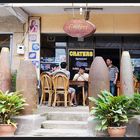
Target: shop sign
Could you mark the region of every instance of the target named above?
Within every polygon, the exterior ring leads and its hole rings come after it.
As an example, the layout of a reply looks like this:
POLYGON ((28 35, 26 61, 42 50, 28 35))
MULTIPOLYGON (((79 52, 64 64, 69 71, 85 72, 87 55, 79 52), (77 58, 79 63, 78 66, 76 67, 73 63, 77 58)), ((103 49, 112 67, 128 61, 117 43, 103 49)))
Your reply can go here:
POLYGON ((95 56, 94 49, 69 49, 68 52, 68 58, 69 70, 71 73, 71 79, 73 79, 73 76, 78 72, 79 68, 79 67, 84 66, 86 68, 86 72, 89 72, 90 67, 92 62, 93 62, 94 56, 95 56))
POLYGON ((67 21, 64 26, 63 29, 69 36, 74 37, 84 37, 88 36, 92 34, 96 31, 96 29, 95 25, 90 22, 83 19, 72 19, 68 21, 67 21))

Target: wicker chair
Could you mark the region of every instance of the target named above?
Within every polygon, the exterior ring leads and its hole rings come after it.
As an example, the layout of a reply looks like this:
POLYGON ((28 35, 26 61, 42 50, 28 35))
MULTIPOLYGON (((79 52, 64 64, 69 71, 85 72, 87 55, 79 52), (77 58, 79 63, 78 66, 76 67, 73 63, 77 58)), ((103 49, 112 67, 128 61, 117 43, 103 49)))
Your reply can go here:
POLYGON ((53 91, 52 86, 53 88, 52 80, 51 76, 50 76, 47 74, 42 74, 41 76, 41 80, 42 94, 40 104, 41 105, 43 101, 44 101, 46 96, 45 96, 48 92, 49 96, 48 106, 51 106, 52 97, 53 91))
POLYGON ((67 103, 69 102, 68 99, 68 93, 69 83, 69 79, 63 74, 58 74, 53 77, 53 82, 54 96, 54 101, 53 106, 55 107, 57 102, 58 103, 64 102, 65 107, 67 107, 67 103), (58 94, 64 95, 64 101, 58 101, 56 100, 57 96, 58 95, 60 95, 58 94))

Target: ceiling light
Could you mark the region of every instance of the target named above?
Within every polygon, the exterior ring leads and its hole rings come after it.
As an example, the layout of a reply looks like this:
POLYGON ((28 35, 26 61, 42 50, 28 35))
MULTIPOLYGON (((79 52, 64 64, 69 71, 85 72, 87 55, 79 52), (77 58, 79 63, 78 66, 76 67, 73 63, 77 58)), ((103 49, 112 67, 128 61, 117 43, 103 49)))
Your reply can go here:
POLYGON ((80 9, 80 15, 82 15, 82 13, 83 9, 81 7, 80 9))

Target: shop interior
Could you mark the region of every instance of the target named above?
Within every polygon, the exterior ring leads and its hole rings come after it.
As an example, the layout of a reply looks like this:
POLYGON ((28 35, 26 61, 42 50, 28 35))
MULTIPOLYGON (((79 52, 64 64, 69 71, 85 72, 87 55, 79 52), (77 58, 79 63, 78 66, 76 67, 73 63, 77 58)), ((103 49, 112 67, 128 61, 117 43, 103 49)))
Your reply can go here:
MULTIPOLYGON (((130 53, 132 60, 133 65, 135 70, 134 71, 134 72, 139 80, 140 73, 138 72, 140 68, 140 58, 139 60, 140 54, 140 44, 139 35, 97 35, 99 34, 90 37, 84 38, 73 38, 68 36, 64 34, 41 34, 41 60, 41 72, 46 71, 50 71, 51 69, 51 65, 55 64, 55 65, 59 66, 59 64, 63 61, 65 61, 70 63, 72 63, 68 61, 68 49, 74 48, 76 49, 80 49, 84 48, 89 49, 94 49, 95 53, 93 58, 93 60, 95 56, 101 56, 106 60, 107 58, 111 58, 113 62, 113 64, 119 68, 120 70, 120 62, 121 52, 124 50, 128 50, 130 53)), ((69 68, 69 63, 68 65, 68 70, 69 68)), ((72 74, 71 78, 74 76, 72 74)))

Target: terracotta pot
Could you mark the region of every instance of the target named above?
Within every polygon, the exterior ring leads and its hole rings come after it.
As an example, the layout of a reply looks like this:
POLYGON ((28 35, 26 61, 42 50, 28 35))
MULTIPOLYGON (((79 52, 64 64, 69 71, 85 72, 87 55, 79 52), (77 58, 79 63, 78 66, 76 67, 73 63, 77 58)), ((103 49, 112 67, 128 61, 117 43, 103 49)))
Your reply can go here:
POLYGON ((0 124, 0 136, 13 136, 16 130, 16 127, 12 125, 8 124, 10 125, 6 124, 0 124))
POLYGON ((108 127, 108 132, 111 138, 112 137, 124 137, 126 133, 126 126, 121 126, 123 127, 108 127))

